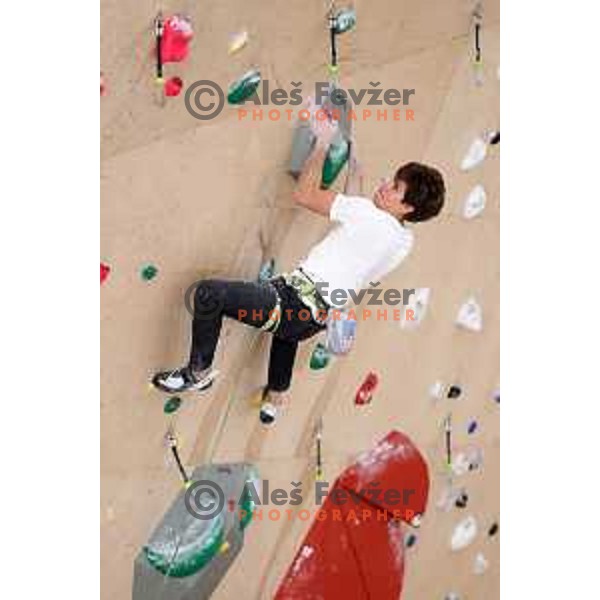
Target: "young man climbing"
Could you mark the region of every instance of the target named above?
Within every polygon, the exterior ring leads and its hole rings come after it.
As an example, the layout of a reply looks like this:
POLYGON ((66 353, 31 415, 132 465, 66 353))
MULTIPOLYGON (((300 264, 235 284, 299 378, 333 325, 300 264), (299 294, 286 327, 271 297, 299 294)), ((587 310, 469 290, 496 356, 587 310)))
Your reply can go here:
POLYGON ((191 351, 188 364, 182 368, 155 374, 153 381, 156 387, 168 393, 179 393, 188 390, 206 390, 212 383, 216 374, 212 366, 224 315, 273 334, 267 380, 260 415, 263 424, 273 423, 283 395, 290 385, 298 343, 325 329, 324 316, 333 306, 316 290, 319 283, 331 293, 334 289, 359 290, 372 281, 378 281, 401 263, 411 250, 413 243, 413 234, 407 223, 423 222, 437 216, 444 204, 445 188, 443 178, 436 169, 419 163, 408 163, 399 168, 391 179, 377 187, 372 199, 357 195, 358 171, 350 164, 345 195, 321 189, 321 176, 327 150, 336 132, 336 124, 328 119, 311 121, 316 140, 316 144, 301 174, 293 197, 297 204, 330 219, 333 226, 324 239, 314 246, 295 270, 262 283, 243 281, 209 280, 200 281, 195 290, 191 351))

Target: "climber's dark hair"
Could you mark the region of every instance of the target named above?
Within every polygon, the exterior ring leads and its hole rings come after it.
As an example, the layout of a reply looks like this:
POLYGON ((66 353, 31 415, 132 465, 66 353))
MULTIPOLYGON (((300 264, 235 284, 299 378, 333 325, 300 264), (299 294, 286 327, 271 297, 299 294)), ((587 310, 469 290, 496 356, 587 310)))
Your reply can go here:
POLYGON ((441 173, 435 168, 415 162, 411 162, 400 167, 396 173, 394 179, 395 184, 402 180, 406 185, 406 189, 403 202, 413 207, 413 211, 406 215, 405 220, 411 222, 419 222, 428 220, 438 215, 443 207, 445 195, 445 185, 441 173))

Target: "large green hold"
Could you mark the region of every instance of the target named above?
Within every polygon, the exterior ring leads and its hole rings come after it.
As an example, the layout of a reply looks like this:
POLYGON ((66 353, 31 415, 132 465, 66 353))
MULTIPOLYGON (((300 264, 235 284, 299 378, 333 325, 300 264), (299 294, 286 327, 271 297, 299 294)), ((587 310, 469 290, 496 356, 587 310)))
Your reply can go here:
POLYGON ((229 103, 234 105, 243 103, 251 97, 256 91, 261 81, 261 73, 257 70, 251 70, 245 74, 239 79, 233 83, 229 87, 227 99, 229 103))
POLYGON ((345 139, 343 138, 337 142, 331 144, 328 151, 323 167, 322 176, 322 187, 327 190, 333 183, 347 162, 350 154, 350 143, 345 139))
POLYGON ((191 525, 179 538, 175 538, 159 545, 148 545, 144 547, 144 552, 149 563, 161 573, 167 576, 177 578, 187 577, 197 572, 205 566, 220 550, 224 540, 224 518, 218 515, 209 522, 199 520, 191 525), (209 528, 205 527, 208 522, 209 528))

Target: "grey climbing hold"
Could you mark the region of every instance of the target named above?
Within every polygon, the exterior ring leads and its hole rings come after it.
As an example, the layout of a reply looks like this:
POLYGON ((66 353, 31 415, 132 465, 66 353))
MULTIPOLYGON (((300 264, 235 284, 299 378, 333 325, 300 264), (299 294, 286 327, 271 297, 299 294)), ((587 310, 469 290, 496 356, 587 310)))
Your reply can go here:
MULTIPOLYGON (((202 520, 187 507, 191 504, 190 498, 195 497, 196 510, 199 515, 198 494, 207 487, 197 489, 194 496, 193 482, 190 487, 181 491, 171 505, 143 548, 138 552, 134 565, 133 600, 208 600, 230 567, 243 546, 244 528, 239 512, 228 510, 227 502, 223 501, 223 508, 210 519, 202 520)), ((226 499, 241 499, 246 482, 252 478, 255 471, 248 463, 206 465, 196 468, 192 475, 192 481, 200 483, 202 481, 216 484, 226 499)))

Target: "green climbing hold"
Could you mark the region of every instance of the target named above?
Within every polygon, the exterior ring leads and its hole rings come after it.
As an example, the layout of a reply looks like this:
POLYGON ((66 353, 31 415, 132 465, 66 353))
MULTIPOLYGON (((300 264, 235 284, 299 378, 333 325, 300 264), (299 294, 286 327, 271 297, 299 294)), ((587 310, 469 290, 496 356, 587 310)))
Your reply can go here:
POLYGON ((257 70, 251 70, 245 74, 239 79, 232 84, 229 88, 227 97, 230 104, 240 104, 249 99, 256 91, 261 81, 261 73, 257 70))
POLYGON ((332 143, 329 149, 323 166, 322 177, 322 187, 327 190, 333 183, 348 160, 349 157, 350 145, 346 139, 342 139, 336 143, 332 143))
POLYGON ((319 370, 325 368, 329 364, 330 358, 330 354, 325 345, 319 342, 315 347, 311 356, 310 363, 310 369, 315 370, 319 370))
POLYGON ((166 538, 144 547, 144 553, 149 563, 163 575, 176 578, 182 578, 195 574, 219 553, 224 541, 224 516, 220 514, 209 521, 194 519, 184 531, 178 536, 166 538))
POLYGON ((158 272, 158 268, 151 264, 146 264, 141 268, 140 272, 141 278, 145 281, 151 281, 157 276, 158 272))
POLYGON ((335 15, 333 23, 333 31, 337 34, 341 34, 351 30, 355 27, 356 23, 356 14, 354 9, 350 8, 345 8, 347 9, 342 9, 335 15))
POLYGON ((182 403, 181 397, 173 396, 166 401, 164 405, 164 414, 171 414, 177 411, 180 407, 182 403))

